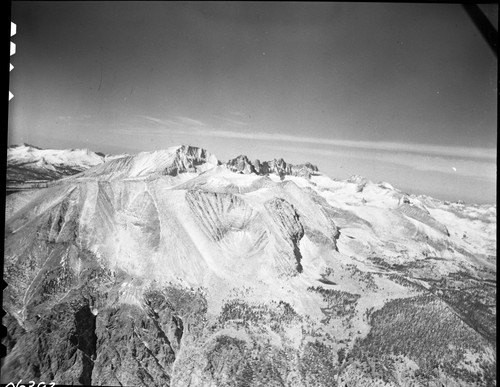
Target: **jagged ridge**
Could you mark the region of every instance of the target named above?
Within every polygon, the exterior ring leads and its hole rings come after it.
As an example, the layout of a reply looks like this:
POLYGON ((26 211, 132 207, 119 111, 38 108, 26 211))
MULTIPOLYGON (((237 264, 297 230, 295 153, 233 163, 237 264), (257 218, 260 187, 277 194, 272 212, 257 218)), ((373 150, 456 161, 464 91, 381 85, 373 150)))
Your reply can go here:
POLYGON ((76 176, 77 179, 95 179, 106 180, 155 178, 163 175, 176 176, 181 173, 202 171, 206 163, 208 168, 219 165, 219 162, 215 156, 204 149, 196 147, 182 145, 177 147, 171 147, 163 150, 148 152, 142 152, 135 155, 129 155, 116 159, 111 160, 105 163, 76 176))
POLYGON ((286 163, 282 158, 275 159, 270 161, 261 161, 257 159, 252 163, 246 155, 241 155, 229 160, 225 164, 231 171, 246 174, 254 173, 258 175, 267 175, 273 172, 281 177, 288 175, 310 178, 315 172, 318 172, 318 167, 308 162, 302 164, 294 165, 290 163, 286 163))

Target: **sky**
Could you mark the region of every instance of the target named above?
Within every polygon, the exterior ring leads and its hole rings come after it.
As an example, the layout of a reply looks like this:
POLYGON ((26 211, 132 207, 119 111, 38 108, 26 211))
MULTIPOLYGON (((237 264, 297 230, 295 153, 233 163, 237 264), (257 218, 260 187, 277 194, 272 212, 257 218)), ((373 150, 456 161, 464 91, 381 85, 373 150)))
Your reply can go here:
MULTIPOLYGON (((17 33, 12 39, 16 46, 9 88, 14 95, 9 105, 8 145, 24 143, 52 149, 83 148, 113 154, 147 151, 185 144, 206 148, 222 161, 244 154, 251 159, 269 160, 281 157, 293 164, 310 161, 331 178, 345 179, 357 173, 375 182, 386 181, 405 192, 476 203, 496 203, 497 91, 497 59, 460 4, 301 2, 122 2, 114 1, 56 2, 12 1, 11 19, 17 26, 17 33)), ((491 16, 498 12, 495 3, 483 7, 491 16)))

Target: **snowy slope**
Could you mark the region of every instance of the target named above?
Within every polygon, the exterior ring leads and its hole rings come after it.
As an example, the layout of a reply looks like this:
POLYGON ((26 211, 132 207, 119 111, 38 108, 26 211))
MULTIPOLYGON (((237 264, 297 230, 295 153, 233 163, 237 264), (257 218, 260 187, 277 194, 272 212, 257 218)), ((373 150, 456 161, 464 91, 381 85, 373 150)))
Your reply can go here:
POLYGON ((25 182, 31 180, 54 180, 61 177, 75 174, 104 162, 105 157, 86 149, 57 150, 51 149, 41 149, 24 144, 19 146, 12 146, 7 149, 7 182, 25 182))
POLYGON ((183 146, 111 159, 35 192, 13 194, 7 198, 5 273, 9 287, 3 297, 13 331, 20 335, 2 370, 17 375, 29 368, 8 369, 17 363, 39 367, 43 376, 55 371, 54 381, 75 381, 72 370, 92 370, 87 376, 96 384, 204 386, 230 385, 229 380, 240 380, 241 385, 331 386, 341 373, 347 382, 362 385, 394 385, 395 376, 422 385, 428 382, 417 370, 429 376, 435 361, 444 367, 430 377, 434 383, 447 379, 465 385, 475 378, 487 386, 496 360, 492 351, 496 330, 492 328, 496 307, 494 287, 490 286, 496 275, 496 205, 480 206, 446 203, 429 197, 408 195, 385 183, 375 183, 357 175, 345 181, 335 180, 310 167, 312 173, 252 172, 246 157, 222 165, 215 156, 200 148, 183 146), (70 311, 61 325, 79 332, 94 332, 97 337, 94 347, 67 347, 61 328, 50 328, 49 334, 43 322, 54 318, 57 308, 70 311), (96 326, 85 331, 76 316, 86 313, 96 326), (59 358, 59 368, 39 360, 47 352, 59 358), (44 337, 33 351, 28 343, 32 334, 44 337), (351 354, 349 363, 343 361, 342 352, 351 354), (480 360, 469 366, 468 359, 475 356, 480 360), (92 364, 84 362, 84 354, 94 359, 92 364), (50 352, 56 342, 58 354, 50 352))
POLYGON ((74 177, 76 179, 94 179, 105 180, 154 178, 165 175, 174 176, 188 172, 197 172, 212 168, 220 164, 215 156, 203 149, 189 146, 179 146, 162 150, 150 152, 142 152, 135 155, 129 155, 115 159, 111 159, 105 163, 74 177))

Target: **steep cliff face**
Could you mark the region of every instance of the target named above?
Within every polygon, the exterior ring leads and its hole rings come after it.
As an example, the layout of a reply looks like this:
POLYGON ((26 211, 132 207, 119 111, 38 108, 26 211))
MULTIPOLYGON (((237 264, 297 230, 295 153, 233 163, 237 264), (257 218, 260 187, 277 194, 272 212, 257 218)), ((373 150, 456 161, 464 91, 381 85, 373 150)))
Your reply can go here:
POLYGON ((282 178, 287 175, 309 178, 316 172, 318 172, 318 167, 310 163, 294 165, 286 162, 282 159, 275 159, 271 161, 261 161, 257 159, 252 163, 245 155, 241 155, 226 162, 225 165, 232 171, 245 174, 255 173, 259 175, 267 175, 271 173, 278 175, 282 178))
POLYGON ((189 172, 197 172, 201 171, 205 168, 213 167, 219 164, 217 158, 204 149, 190 146, 173 147, 163 150, 139 153, 135 155, 130 155, 111 160, 105 163, 83 173, 75 176, 70 179, 91 179, 108 180, 153 178, 165 175, 175 176, 182 173, 189 172))
POLYGON ((332 180, 316 171, 306 178, 284 162, 252 164, 245 158, 225 166, 207 152, 193 147, 178 147, 111 160, 36 192, 11 194, 7 199, 4 272, 8 288, 4 291, 5 324, 8 334, 3 340, 8 352, 2 367, 2 382, 23 379, 80 385, 189 386, 298 386, 387 385, 445 383, 468 385, 492 385, 495 375, 495 271, 496 206, 451 205, 430 198, 405 195, 387 184, 375 184, 358 176, 347 181, 332 180), (245 173, 251 164, 256 171, 245 173))
MULTIPOLYGON (((241 155, 229 160, 225 163, 229 170, 236 172, 244 173, 245 174, 256 173, 257 171, 255 167, 249 160, 246 155, 241 155)), ((260 172, 260 167, 258 171, 260 172)))

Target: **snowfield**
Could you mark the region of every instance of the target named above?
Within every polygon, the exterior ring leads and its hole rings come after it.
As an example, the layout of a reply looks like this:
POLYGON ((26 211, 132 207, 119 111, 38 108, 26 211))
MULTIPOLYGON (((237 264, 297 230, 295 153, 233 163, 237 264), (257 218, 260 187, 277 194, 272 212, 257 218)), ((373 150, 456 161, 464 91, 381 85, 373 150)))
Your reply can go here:
MULTIPOLYGON (((72 357, 81 352, 95 356, 90 377, 97 384, 166 385, 184 386, 229 385, 235 377, 251 386, 279 384, 295 386, 345 385, 342 380, 363 385, 388 385, 437 383, 447 377, 460 383, 491 383, 494 364, 493 347, 496 294, 489 284, 496 279, 496 205, 481 206, 447 203, 428 197, 405 194, 387 183, 375 183, 356 175, 345 181, 332 179, 308 164, 290 167, 283 160, 254 164, 242 157, 223 164, 205 149, 183 146, 107 159, 87 151, 47 151, 19 146, 8 151, 12 167, 44 160, 49 164, 66 165, 82 171, 53 181, 49 188, 11 194, 6 202, 5 280, 10 284, 4 295, 4 307, 8 314, 9 326, 18 336, 2 369, 10 376, 30 371, 13 365, 20 359, 41 369, 40 374, 65 383, 75 381, 72 369, 83 370, 85 362, 72 357), (78 333, 82 323, 75 316, 91 308, 97 344, 65 348, 64 331, 54 338, 36 316, 49 316, 58 305, 76 311, 64 321, 78 333), (41 362, 29 354, 28 338, 36 334, 59 347, 62 365, 53 372, 54 363, 41 362), (419 332, 443 329, 438 315, 442 314, 457 333, 442 332, 455 347, 437 341, 434 349, 419 347, 419 332), (116 326, 129 344, 126 349, 106 326, 116 326), (113 351, 121 353, 125 363, 116 363, 113 351), (279 172, 264 173, 254 165, 275 169, 279 172), (394 326, 389 334, 385 330, 388 318, 394 326), (139 352, 142 357, 139 366, 132 360, 139 352)), ((40 343, 34 352, 42 354, 51 350, 40 343)))

